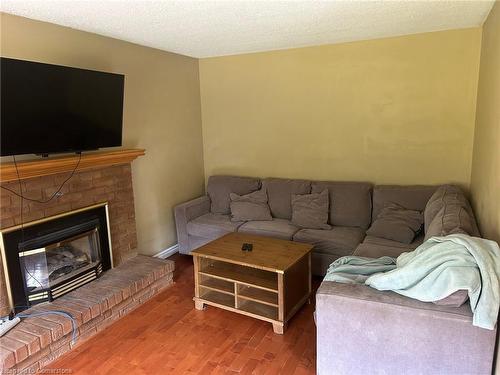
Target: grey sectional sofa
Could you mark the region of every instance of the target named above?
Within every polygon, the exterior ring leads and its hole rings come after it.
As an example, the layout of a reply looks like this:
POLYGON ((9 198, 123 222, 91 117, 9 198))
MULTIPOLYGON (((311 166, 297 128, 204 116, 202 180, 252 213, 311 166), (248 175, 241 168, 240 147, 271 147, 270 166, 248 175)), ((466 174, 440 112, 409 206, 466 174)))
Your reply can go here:
POLYGON ((329 265, 336 259, 342 256, 355 254, 361 256, 376 257, 384 255, 397 256, 403 252, 416 248, 423 240, 423 235, 417 237, 411 245, 366 235, 366 231, 386 202, 394 202, 406 208, 423 211, 427 202, 438 186, 390 186, 382 185, 374 186, 370 183, 354 182, 319 181, 271 178, 262 179, 247 177, 225 176, 210 176, 207 186, 207 195, 179 205, 175 207, 175 216, 179 247, 179 251, 184 254, 225 234, 236 231, 285 239, 313 244, 312 269, 314 275, 324 275, 329 265), (330 201, 329 222, 332 226, 332 230, 312 229, 302 229, 292 224, 291 195, 323 191, 326 187, 329 191, 330 201), (230 221, 229 193, 246 194, 262 187, 266 188, 273 221, 234 222, 230 221))
MULTIPOLYGON (((458 188, 452 186, 436 199, 437 206, 447 208, 429 216, 425 207, 438 186, 391 186, 354 182, 316 181, 270 178, 264 179, 228 176, 213 176, 208 179, 207 195, 174 207, 180 253, 186 253, 224 234, 236 231, 309 243, 313 244, 312 270, 315 275, 324 275, 329 265, 339 257, 352 254, 366 257, 397 256, 406 251, 411 251, 424 241, 425 232, 418 236, 409 244, 366 235, 366 231, 386 203, 391 202, 413 210, 425 211, 425 231, 436 231, 442 235, 446 234, 447 224, 453 218, 461 219, 462 212, 471 219, 468 234, 475 236, 480 235, 470 204, 458 188), (301 229, 292 224, 291 195, 322 191, 328 187, 330 200, 329 223, 333 226, 331 230, 301 229), (267 190, 273 221, 234 222, 230 220, 229 193, 246 194, 263 187, 267 190)), ((317 374, 490 374, 492 366, 496 332, 472 326, 472 314, 468 303, 458 307, 445 306, 413 300, 391 292, 380 292, 363 285, 350 285, 323 281, 316 295, 317 353, 317 374)))

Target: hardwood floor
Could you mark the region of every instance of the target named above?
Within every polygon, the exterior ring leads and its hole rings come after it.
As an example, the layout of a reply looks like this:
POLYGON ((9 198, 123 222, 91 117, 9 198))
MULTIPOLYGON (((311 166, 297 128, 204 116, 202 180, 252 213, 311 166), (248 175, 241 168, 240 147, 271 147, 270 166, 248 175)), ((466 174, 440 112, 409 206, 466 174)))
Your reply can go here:
MULTIPOLYGON (((176 262, 175 284, 148 302, 50 365, 49 369, 68 369, 74 374, 181 374, 185 373, 216 374, 315 374, 316 338, 312 304, 304 306, 291 321, 284 335, 274 335, 271 324, 209 306, 204 312, 196 310, 192 299, 194 291, 192 257, 182 255, 176 255, 171 258, 176 262)), ((320 283, 313 280, 314 291, 320 283)))

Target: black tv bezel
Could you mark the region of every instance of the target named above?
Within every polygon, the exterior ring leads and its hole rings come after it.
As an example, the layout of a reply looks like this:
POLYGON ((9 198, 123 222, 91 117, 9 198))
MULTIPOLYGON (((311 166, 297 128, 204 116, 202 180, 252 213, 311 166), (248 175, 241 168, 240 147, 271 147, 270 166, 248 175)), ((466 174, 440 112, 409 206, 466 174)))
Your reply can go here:
MULTIPOLYGON (((120 121, 121 125, 120 130, 120 142, 117 144, 104 144, 96 145, 91 147, 77 148, 67 147, 69 148, 62 147, 55 149, 47 149, 39 148, 31 150, 27 152, 24 150, 20 152, 4 154, 0 145, 0 157, 4 157, 22 155, 40 155, 45 157, 49 155, 71 153, 80 153, 86 151, 94 151, 102 148, 121 147, 123 144, 123 127, 124 109, 125 87, 125 74, 119 73, 114 73, 92 69, 78 68, 66 65, 53 64, 37 61, 20 59, 0 56, 0 67, 3 60, 17 61, 25 63, 29 63, 51 67, 55 67, 65 69, 95 73, 116 76, 121 78, 121 104, 122 102, 120 117, 120 121)), ((0 80, 1 78, 1 74, 3 74, 0 69, 0 80)))

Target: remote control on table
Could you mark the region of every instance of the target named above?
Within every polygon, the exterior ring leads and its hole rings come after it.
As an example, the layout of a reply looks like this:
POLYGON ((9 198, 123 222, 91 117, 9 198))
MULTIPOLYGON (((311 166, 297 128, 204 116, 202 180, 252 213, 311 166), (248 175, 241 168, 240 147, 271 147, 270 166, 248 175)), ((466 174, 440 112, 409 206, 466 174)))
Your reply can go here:
POLYGON ((249 243, 243 243, 242 247, 242 251, 252 251, 253 247, 253 245, 249 243))

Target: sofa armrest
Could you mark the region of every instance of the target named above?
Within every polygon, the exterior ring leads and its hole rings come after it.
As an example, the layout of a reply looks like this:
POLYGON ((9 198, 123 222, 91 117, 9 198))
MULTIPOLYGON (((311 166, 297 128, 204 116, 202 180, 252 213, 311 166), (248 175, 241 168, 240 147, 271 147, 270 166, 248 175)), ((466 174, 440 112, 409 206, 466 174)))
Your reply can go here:
POLYGON ((189 244, 189 239, 187 231, 187 223, 192 220, 209 212, 210 210, 210 200, 208 196, 202 196, 178 205, 174 207, 174 214, 176 226, 177 236, 179 247, 179 253, 188 254, 191 250, 189 244))
POLYGON ((472 315, 469 305, 465 304, 458 308, 427 303, 405 297, 393 292, 381 292, 364 285, 352 284, 342 284, 324 280, 316 294, 317 351, 317 374, 352 374, 356 373, 453 374, 461 373, 490 374, 492 369, 496 332, 472 326, 472 315))

